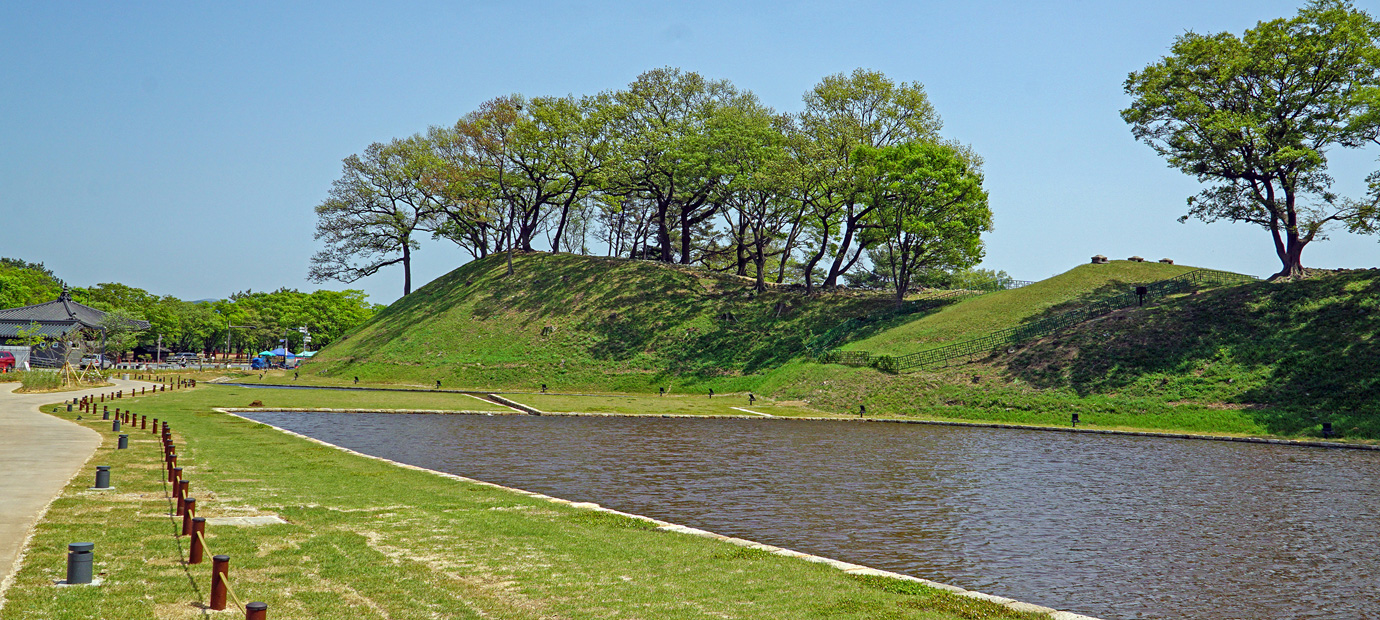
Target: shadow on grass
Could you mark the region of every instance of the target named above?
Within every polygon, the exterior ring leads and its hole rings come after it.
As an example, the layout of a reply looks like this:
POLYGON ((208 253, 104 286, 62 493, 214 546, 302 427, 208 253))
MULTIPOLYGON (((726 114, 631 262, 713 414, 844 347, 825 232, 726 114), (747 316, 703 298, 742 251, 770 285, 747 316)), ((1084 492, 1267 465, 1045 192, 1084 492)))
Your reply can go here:
POLYGON ((1015 354, 998 360, 1012 375, 1041 388, 1069 387, 1081 394, 1139 392, 1199 402, 1218 402, 1246 408, 1269 431, 1282 434, 1318 434, 1321 422, 1331 422, 1338 433, 1355 437, 1380 437, 1380 289, 1380 271, 1355 271, 1325 275, 1297 282, 1263 283, 1219 289, 1176 298, 1146 309, 1122 311, 1029 345, 1015 354))
MULTIPOLYGON (((328 374, 367 373, 367 366, 386 362, 377 351, 390 350, 395 364, 408 364, 414 348, 420 361, 429 330, 438 329, 437 317, 449 313, 461 320, 451 320, 449 329, 464 331, 467 320, 498 321, 490 329, 531 342, 532 354, 522 360, 534 368, 497 370, 486 360, 485 375, 499 381, 525 381, 543 371, 541 355, 558 358, 562 371, 670 373, 691 380, 762 372, 808 355, 807 342, 851 317, 886 317, 862 322, 843 338, 861 338, 931 312, 952 301, 930 299, 919 311, 899 316, 886 313, 894 304, 886 295, 827 294, 811 297, 789 290, 754 291, 749 281, 657 263, 559 254, 533 253, 514 257, 514 274, 506 275, 506 259, 497 256, 469 263, 408 295, 374 317, 368 324, 319 355, 328 374), (574 366, 565 365, 567 352, 574 366)), ((480 356, 490 348, 475 341, 472 348, 480 356)))

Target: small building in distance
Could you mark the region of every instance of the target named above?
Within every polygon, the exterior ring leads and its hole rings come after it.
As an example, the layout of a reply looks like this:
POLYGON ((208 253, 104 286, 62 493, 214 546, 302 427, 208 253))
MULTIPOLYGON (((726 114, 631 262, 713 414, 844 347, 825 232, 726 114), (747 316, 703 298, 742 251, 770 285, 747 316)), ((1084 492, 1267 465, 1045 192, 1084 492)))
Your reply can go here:
MULTIPOLYGON (((60 368, 67 362, 72 355, 81 356, 85 352, 98 352, 106 312, 72 301, 68 290, 65 286, 58 299, 50 302, 0 310, 0 347, 15 354, 19 367, 29 366, 43 368, 60 368), (23 341, 21 334, 40 334, 46 341, 44 346, 30 348, 23 341), (95 351, 82 345, 87 342, 95 342, 95 351)), ((132 320, 131 327, 141 330, 151 327, 148 321, 132 320)))

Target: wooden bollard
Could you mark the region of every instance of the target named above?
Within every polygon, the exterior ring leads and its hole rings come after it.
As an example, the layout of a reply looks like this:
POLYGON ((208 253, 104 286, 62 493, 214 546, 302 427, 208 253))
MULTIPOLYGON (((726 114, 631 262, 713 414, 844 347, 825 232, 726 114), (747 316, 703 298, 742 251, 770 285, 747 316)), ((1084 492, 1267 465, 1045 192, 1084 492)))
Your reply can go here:
POLYGON ((152 434, 157 434, 158 432, 158 420, 157 418, 153 418, 153 425, 152 434))
MULTIPOLYGON (((172 483, 175 487, 179 485, 182 479, 183 469, 182 467, 173 467, 173 478, 172 483)), ((173 490, 176 491, 176 488, 173 490)))
POLYGON ((105 400, 105 394, 103 393, 101 394, 100 395, 100 402, 102 402, 102 404, 105 400))
POLYGON ((228 571, 230 558, 226 555, 213 555, 212 579, 209 608, 213 610, 224 610, 226 606, 228 571))
POLYGON ((179 476, 178 483, 178 487, 177 491, 180 497, 184 499, 189 496, 189 481, 179 476))
POLYGON ((171 483, 175 481, 174 474, 174 469, 176 468, 177 458, 176 453, 172 453, 169 457, 168 464, 168 482, 171 483))
POLYGON ((182 515, 183 519, 181 535, 186 536, 190 536, 192 532, 192 520, 195 516, 195 498, 189 497, 184 500, 185 508, 182 515))
POLYGON ((141 430, 147 429, 148 415, 140 415, 141 420, 140 425, 141 430))
POLYGON ((246 620, 267 620, 267 605, 262 602, 251 602, 246 605, 246 620))
POLYGON ((205 518, 201 517, 193 517, 193 531, 188 560, 188 564, 198 564, 202 562, 203 558, 205 530, 205 518))
POLYGON ((187 481, 183 480, 179 480, 174 487, 174 493, 176 497, 176 503, 175 516, 184 516, 186 511, 186 501, 187 497, 186 493, 187 485, 187 481))

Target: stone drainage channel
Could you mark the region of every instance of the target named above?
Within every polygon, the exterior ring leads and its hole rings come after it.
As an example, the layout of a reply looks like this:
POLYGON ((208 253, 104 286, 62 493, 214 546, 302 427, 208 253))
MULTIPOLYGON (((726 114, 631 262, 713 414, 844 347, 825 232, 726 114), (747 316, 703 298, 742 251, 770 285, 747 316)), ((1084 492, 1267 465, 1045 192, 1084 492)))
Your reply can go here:
POLYGON ((638 416, 432 415, 239 411, 245 417, 369 456, 590 505, 595 502, 702 535, 754 541, 820 558, 843 558, 845 570, 878 570, 929 577, 973 590, 1106 618, 1183 618, 1188 619, 1380 617, 1380 453, 1280 445, 1003 429, 752 417, 732 418, 638 416))

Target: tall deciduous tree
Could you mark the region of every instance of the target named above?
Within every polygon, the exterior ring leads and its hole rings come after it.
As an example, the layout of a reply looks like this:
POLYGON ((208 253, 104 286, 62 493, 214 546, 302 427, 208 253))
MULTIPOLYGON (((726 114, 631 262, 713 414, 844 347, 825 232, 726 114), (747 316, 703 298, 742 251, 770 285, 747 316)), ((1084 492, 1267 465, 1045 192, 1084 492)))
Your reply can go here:
POLYGON ((653 205, 657 250, 661 261, 670 262, 694 263, 693 244, 696 228, 714 216, 720 206, 715 200, 725 165, 723 142, 734 138, 723 125, 714 126, 711 119, 727 107, 756 105, 755 95, 740 91, 726 81, 707 80, 697 73, 664 67, 643 73, 625 90, 612 95, 616 105, 610 115, 612 135, 619 137, 614 144, 616 165, 610 172, 605 190, 620 195, 648 200, 653 205))
POLYGON ((872 226, 885 249, 898 304, 903 300, 914 275, 921 270, 959 270, 975 266, 983 257, 981 233, 992 230, 992 219, 987 193, 982 186, 983 179, 976 156, 959 147, 931 142, 910 142, 879 149, 860 147, 854 157, 860 169, 869 171, 871 192, 866 196, 872 226))
POLYGON ((373 143, 361 155, 352 155, 344 160, 342 177, 334 182, 327 199, 315 208, 318 218, 316 239, 325 241, 327 247, 313 256, 308 278, 315 282, 330 280, 352 282, 375 273, 387 265, 402 264, 404 272, 404 295, 411 293, 411 252, 418 248, 416 233, 429 230, 440 207, 433 185, 426 181, 435 175, 435 161, 428 157, 431 148, 424 139, 415 136, 406 140, 396 139, 387 144, 373 143))
POLYGON ((826 77, 804 96, 806 108, 799 118, 799 129, 806 143, 798 148, 806 168, 805 177, 808 181, 802 188, 801 199, 807 203, 814 248, 806 263, 807 288, 812 288, 812 276, 815 266, 832 251, 834 255, 824 282, 824 286, 836 286, 839 277, 853 266, 867 247, 859 239, 860 232, 868 226, 868 215, 873 206, 867 199, 869 175, 857 166, 852 157, 859 147, 879 148, 910 141, 935 139, 942 124, 920 83, 895 83, 879 71, 857 69, 850 75, 838 74, 826 77))
POLYGON ((1375 204, 1341 199, 1332 192, 1326 152, 1333 147, 1359 148, 1380 136, 1380 23, 1342 0, 1313 0, 1293 18, 1261 22, 1238 37, 1230 33, 1204 35, 1190 32, 1177 38, 1168 57, 1128 76, 1124 90, 1134 101, 1122 114, 1135 135, 1167 159, 1169 164, 1209 186, 1190 199, 1188 217, 1255 224, 1269 231, 1281 268, 1276 278, 1302 274, 1301 254, 1308 243, 1325 238, 1329 227, 1339 223, 1363 231, 1375 221, 1375 204))

